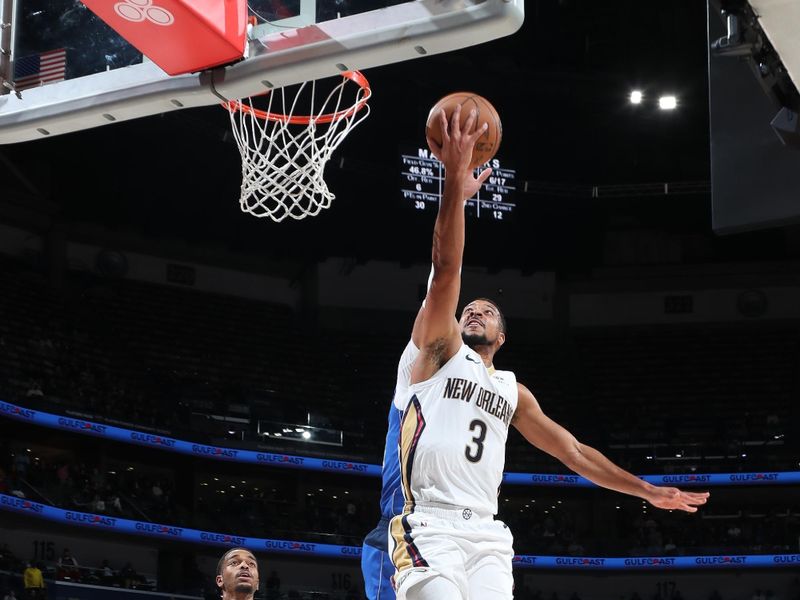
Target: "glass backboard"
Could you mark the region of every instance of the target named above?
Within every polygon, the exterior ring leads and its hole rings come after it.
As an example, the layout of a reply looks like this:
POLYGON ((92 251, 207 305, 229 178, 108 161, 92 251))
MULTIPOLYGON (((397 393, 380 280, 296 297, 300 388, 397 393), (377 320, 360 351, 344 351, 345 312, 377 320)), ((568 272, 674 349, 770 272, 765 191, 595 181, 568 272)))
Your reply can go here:
MULTIPOLYGON (((523 24, 525 0, 249 0, 247 13, 255 24, 249 28, 243 59, 232 64, 196 73, 169 76, 77 0, 0 0, 11 7, 11 35, 4 38, 12 59, 2 64, 0 95, 0 144, 27 141, 183 108, 208 105, 258 94, 265 90, 331 76, 345 70, 362 69, 417 58, 470 46, 513 33, 523 24)), ((153 7, 164 0, 149 0, 153 7)))

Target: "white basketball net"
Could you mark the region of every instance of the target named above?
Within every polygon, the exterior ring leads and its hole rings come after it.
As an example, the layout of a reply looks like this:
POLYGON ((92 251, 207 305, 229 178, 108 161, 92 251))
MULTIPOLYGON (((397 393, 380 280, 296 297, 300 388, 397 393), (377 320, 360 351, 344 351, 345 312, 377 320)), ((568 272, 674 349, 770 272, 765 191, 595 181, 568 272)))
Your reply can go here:
POLYGON ((257 217, 269 217, 278 223, 288 217, 299 220, 319 213, 322 209, 330 207, 335 195, 329 191, 323 177, 324 168, 332 153, 351 130, 368 116, 370 107, 366 103, 372 93, 361 73, 347 73, 327 96, 317 98, 316 82, 302 82, 292 98, 290 92, 283 88, 271 91, 266 98, 266 109, 256 109, 251 98, 224 104, 229 111, 234 135, 242 158, 242 178, 240 204, 241 210, 257 217))

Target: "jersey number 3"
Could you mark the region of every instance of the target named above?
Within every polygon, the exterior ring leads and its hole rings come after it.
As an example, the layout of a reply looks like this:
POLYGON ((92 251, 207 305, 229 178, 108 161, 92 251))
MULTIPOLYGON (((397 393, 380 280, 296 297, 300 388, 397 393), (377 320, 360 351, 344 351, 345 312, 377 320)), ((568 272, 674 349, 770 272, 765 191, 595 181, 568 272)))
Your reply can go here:
POLYGON ((478 431, 472 441, 473 445, 467 445, 465 449, 465 457, 471 462, 476 463, 481 460, 484 449, 484 442, 486 437, 487 429, 486 423, 479 419, 475 419, 470 424, 470 432, 478 431))

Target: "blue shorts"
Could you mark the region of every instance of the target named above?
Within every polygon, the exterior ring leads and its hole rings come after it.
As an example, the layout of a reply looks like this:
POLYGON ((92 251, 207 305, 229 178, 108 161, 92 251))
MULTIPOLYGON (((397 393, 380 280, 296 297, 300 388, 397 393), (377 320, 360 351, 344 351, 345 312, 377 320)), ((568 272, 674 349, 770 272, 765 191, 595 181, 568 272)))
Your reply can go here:
POLYGON ((388 544, 388 519, 382 520, 381 524, 367 539, 378 537, 382 531, 382 548, 378 548, 374 545, 366 542, 362 545, 361 566, 367 600, 395 600, 395 593, 390 579, 395 574, 395 568, 390 559, 390 555, 387 548, 388 544))

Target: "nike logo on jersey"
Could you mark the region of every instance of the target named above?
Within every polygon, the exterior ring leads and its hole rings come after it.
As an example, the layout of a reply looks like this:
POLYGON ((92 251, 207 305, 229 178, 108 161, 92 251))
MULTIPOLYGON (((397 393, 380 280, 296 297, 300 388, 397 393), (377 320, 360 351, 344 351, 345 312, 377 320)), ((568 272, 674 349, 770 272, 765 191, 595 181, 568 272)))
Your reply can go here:
POLYGON ((466 357, 467 360, 476 364, 481 364, 481 362, 473 357, 473 356, 468 354, 466 357))

